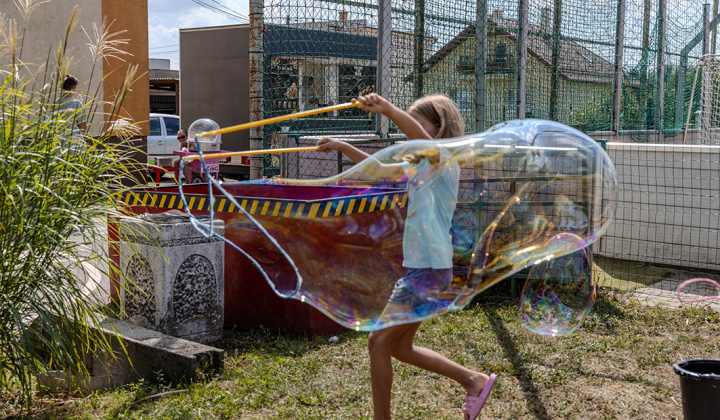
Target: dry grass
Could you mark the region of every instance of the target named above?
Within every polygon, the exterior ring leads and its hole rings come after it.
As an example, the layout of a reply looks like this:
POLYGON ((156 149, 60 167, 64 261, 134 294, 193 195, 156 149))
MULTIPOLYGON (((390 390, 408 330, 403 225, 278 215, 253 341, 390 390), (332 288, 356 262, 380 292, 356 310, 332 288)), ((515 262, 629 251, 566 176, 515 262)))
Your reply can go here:
MULTIPOLYGON (((513 303, 478 303, 464 310, 424 322, 417 338, 417 344, 435 349, 462 364, 487 372, 499 373, 500 379, 483 413, 484 419, 663 419, 682 418, 679 378, 672 371, 673 363, 692 358, 715 358, 720 352, 718 313, 700 308, 676 310, 646 307, 633 302, 621 303, 611 294, 605 292, 581 329, 569 337, 551 338, 530 334, 519 322, 513 303)), ((34 418, 139 418, 342 419, 369 418, 371 411, 366 334, 353 332, 343 334, 337 343, 330 343, 327 337, 312 339, 293 339, 275 336, 263 331, 241 332, 227 331, 225 340, 218 345, 227 350, 225 371, 191 384, 173 388, 145 383, 133 385, 117 391, 80 398, 63 396, 38 398, 34 407, 34 418), (135 404, 149 395, 175 389, 186 389, 185 393, 177 393, 135 404)), ((461 418, 462 389, 451 380, 396 362, 393 413, 397 419, 426 419, 461 418)), ((0 413, 9 416, 17 407, 8 396, 0 400, 0 413)))
POLYGON ((595 279, 599 287, 606 287, 624 291, 630 291, 650 285, 659 281, 667 277, 670 273, 667 269, 640 262, 634 261, 622 260, 596 256, 594 259, 594 265, 595 279))

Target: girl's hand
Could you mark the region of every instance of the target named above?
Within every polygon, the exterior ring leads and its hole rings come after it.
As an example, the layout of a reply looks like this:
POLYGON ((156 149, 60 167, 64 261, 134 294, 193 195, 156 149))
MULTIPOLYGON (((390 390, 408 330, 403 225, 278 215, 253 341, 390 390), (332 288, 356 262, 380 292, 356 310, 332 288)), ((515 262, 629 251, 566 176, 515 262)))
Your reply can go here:
POLYGON ((341 146, 342 146, 343 142, 327 137, 317 140, 316 146, 318 151, 327 153, 333 151, 338 151, 341 146))
POLYGON ((386 99, 375 93, 371 93, 365 96, 361 96, 356 99, 352 99, 352 102, 360 102, 363 104, 358 107, 361 109, 368 112, 387 115, 389 117, 388 113, 393 110, 393 105, 388 101, 386 99))

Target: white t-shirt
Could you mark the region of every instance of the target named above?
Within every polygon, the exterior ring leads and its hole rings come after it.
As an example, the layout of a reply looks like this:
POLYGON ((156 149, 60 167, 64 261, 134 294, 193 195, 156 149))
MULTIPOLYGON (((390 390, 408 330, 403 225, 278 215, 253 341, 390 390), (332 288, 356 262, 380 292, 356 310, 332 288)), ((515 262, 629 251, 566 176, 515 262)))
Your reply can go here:
POLYGON ((402 167, 404 172, 408 177, 408 207, 403 240, 404 266, 410 268, 426 268, 441 269, 452 268, 453 247, 450 232, 453 214, 456 208, 460 174, 460 168, 457 162, 449 159, 450 153, 447 149, 440 147, 439 163, 432 165, 428 159, 422 159, 417 165, 405 161, 402 167))
POLYGON ((80 135, 80 130, 78 126, 82 121, 78 112, 82 108, 83 104, 82 101, 71 96, 63 96, 56 101, 59 106, 58 109, 62 118, 67 121, 68 127, 72 126, 72 135, 76 136, 80 135))

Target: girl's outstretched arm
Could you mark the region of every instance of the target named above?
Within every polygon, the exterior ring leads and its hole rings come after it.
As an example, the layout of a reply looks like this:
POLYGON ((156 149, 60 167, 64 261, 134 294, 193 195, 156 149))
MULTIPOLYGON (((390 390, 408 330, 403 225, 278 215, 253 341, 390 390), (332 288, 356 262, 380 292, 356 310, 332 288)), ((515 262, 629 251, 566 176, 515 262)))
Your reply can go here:
POLYGON ((361 162, 370 157, 372 164, 368 164, 364 171, 370 175, 379 178, 395 179, 403 174, 401 164, 383 164, 365 152, 345 142, 326 137, 316 143, 317 150, 323 152, 337 151, 348 157, 356 164, 361 162))
POLYGON ((423 128, 420 123, 406 112, 400 109, 376 93, 371 94, 351 100, 354 102, 358 101, 363 103, 358 107, 368 112, 383 114, 392 120, 402 132, 406 135, 408 140, 423 139, 433 139, 423 128))
POLYGON ((355 163, 359 163, 370 156, 369 154, 345 142, 326 137, 319 140, 316 144, 318 151, 324 152, 337 151, 345 155, 355 163))

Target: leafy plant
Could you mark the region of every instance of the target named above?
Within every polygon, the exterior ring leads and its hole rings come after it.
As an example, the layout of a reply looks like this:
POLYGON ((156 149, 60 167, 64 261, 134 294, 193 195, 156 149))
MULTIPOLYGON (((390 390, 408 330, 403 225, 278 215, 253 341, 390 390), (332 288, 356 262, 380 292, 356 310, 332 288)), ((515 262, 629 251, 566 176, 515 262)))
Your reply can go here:
MULTIPOLYGON (((60 112, 58 102, 64 77, 72 69, 73 57, 66 56, 68 42, 78 24, 77 9, 73 10, 65 32, 55 50, 50 51, 44 63, 29 64, 22 59, 25 30, 32 11, 44 2, 16 1, 23 18, 20 24, 0 14, 0 173, 0 391, 19 388, 29 407, 34 387, 33 375, 58 368, 76 376, 88 373, 82 355, 91 350, 110 350, 109 339, 91 328, 102 320, 96 311, 102 304, 91 290, 98 287, 90 272, 99 270, 109 274, 113 267, 107 264, 107 247, 98 246, 96 240, 108 236, 103 220, 124 217, 117 200, 139 164, 130 157, 135 152, 130 139, 139 132, 134 124, 119 117, 125 93, 136 78, 137 67, 129 67, 123 84, 112 103, 89 99, 83 107, 71 113, 60 112), (73 135, 73 127, 76 120, 88 121, 87 134, 73 135)), ((108 23, 87 32, 93 76, 97 65, 111 57, 122 59, 124 52, 120 49, 127 41, 117 37, 123 32, 111 32, 108 23)), ((88 99, 97 97, 98 92, 86 92, 88 99)))

